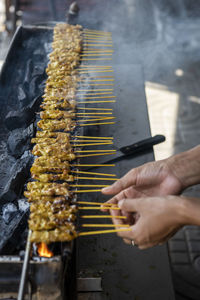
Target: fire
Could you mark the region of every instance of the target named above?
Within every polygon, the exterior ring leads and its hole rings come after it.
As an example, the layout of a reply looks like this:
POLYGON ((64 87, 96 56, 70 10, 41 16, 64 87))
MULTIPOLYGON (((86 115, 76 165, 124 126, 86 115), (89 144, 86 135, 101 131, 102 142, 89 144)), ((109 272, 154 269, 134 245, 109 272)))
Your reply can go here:
POLYGON ((54 255, 52 251, 49 250, 47 244, 43 242, 41 242, 38 246, 38 254, 43 257, 48 257, 48 258, 53 256, 54 255))

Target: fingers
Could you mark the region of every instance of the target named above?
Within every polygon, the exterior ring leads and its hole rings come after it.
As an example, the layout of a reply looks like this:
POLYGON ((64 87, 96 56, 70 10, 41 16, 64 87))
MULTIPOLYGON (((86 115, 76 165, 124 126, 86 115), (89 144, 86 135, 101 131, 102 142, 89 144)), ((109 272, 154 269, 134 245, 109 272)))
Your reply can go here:
POLYGON ((141 205, 139 205, 141 201, 142 197, 141 199, 124 199, 119 201, 118 204, 119 208, 122 210, 129 212, 138 212, 139 206, 141 205))
POLYGON ((124 176, 113 184, 108 187, 102 189, 102 193, 104 194, 113 195, 111 194, 116 194, 125 189, 131 186, 131 185, 135 185, 136 181, 137 173, 137 168, 135 169, 133 169, 130 171, 124 176))

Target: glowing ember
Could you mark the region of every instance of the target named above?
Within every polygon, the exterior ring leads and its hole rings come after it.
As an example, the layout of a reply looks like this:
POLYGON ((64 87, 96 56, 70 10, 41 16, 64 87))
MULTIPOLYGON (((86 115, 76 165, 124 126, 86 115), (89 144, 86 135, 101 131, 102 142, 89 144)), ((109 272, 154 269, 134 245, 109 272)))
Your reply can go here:
POLYGON ((48 248, 47 244, 42 242, 38 245, 38 254, 43 257, 52 257, 54 255, 53 252, 51 252, 48 248))

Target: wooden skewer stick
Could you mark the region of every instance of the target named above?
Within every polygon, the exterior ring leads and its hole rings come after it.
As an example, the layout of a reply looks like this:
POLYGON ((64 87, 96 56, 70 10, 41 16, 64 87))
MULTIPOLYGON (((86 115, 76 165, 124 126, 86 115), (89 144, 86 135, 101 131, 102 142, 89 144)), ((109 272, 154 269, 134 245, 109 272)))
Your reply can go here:
MULTIPOLYGON (((92 207, 78 207, 79 210, 101 210, 102 209, 101 206, 96 206, 92 207)), ((120 208, 118 207, 114 207, 110 206, 106 207, 105 205, 104 209, 115 210, 120 210, 120 208)))
POLYGON ((98 202, 94 202, 82 201, 77 201, 76 203, 80 204, 95 205, 101 205, 105 204, 107 206, 116 206, 116 204, 112 203, 114 204, 108 203, 103 202, 105 203, 98 202))
POLYGON ((86 69, 88 70, 79 71, 80 74, 85 74, 93 72, 96 73, 102 73, 109 72, 113 72, 113 70, 106 70, 108 69, 102 70, 97 70, 89 69, 91 70, 86 69))
POLYGON ((82 190, 72 191, 75 193, 84 193, 97 192, 101 192, 101 189, 98 189, 94 190, 82 190))
POLYGON ((80 236, 85 236, 89 235, 102 234, 114 233, 118 232, 127 231, 131 231, 131 229, 127 228, 123 228, 125 229, 119 229, 107 230, 97 231, 81 232, 77 235, 80 236))
MULTIPOLYGON (((106 75, 104 76, 96 76, 90 77, 91 79, 102 78, 110 78, 114 79, 114 76, 110 75, 106 75)), ((88 77, 83 77, 82 75, 81 79, 88 79, 88 77)))
MULTIPOLYGON (((107 66, 103 65, 105 66, 101 65, 86 65, 82 64, 78 67, 81 68, 111 68, 112 70, 112 66, 109 66, 105 65, 107 66)), ((108 51, 114 51, 112 50, 105 50, 108 51)), ((99 49, 99 51, 102 51, 102 49, 99 49)), ((97 49, 94 50, 97 51, 97 49)))
POLYGON ((112 120, 116 118, 114 117, 102 117, 100 118, 101 117, 94 119, 86 119, 78 120, 78 123, 87 122, 99 121, 108 120, 112 120))
MULTIPOLYGON (((110 144, 113 144, 113 141, 111 140, 71 140, 70 143, 90 143, 93 142, 91 143, 96 142, 101 143, 110 142, 110 144)), ((76 145, 78 146, 79 144, 76 145)))
POLYGON ((95 139, 113 139, 113 137, 97 137, 91 136, 93 137, 89 136, 73 136, 76 138, 81 138, 85 139, 83 138, 88 139, 88 138, 95 139))
POLYGON ((76 113, 76 115, 82 115, 80 116, 85 115, 112 115, 112 112, 99 112, 101 113, 97 112, 99 113, 93 112, 91 113, 76 113))
MULTIPOLYGON (((93 152, 91 153, 98 152, 104 152, 105 154, 105 149, 103 150, 99 150, 93 149, 95 150, 75 150, 76 153, 88 153, 93 152)), ((106 152, 111 152, 115 153, 117 151, 115 150, 106 150, 106 152)))
MULTIPOLYGON (((75 147, 80 147, 91 146, 95 146, 104 145, 102 146, 107 145, 111 145, 114 143, 90 143, 86 144, 77 144, 72 146, 75 147)), ((105 150, 106 154, 107 152, 106 151, 108 150, 105 150)))
POLYGON ((88 57, 97 56, 95 57, 102 56, 112 56, 112 53, 95 53, 97 54, 93 53, 88 53, 84 54, 81 54, 80 57, 86 57, 90 56, 88 57))
POLYGON ((127 224, 83 224, 80 226, 85 227, 115 227, 113 228, 118 227, 123 227, 127 228, 125 227, 129 228, 131 226, 127 224))
POLYGON ((97 30, 89 29, 85 28, 84 30, 83 28, 83 32, 86 32, 99 33, 105 34, 108 35, 106 34, 111 35, 113 34, 110 32, 97 30))
POLYGON ((90 124, 92 123, 88 124, 79 124, 79 126, 91 126, 102 125, 115 124, 115 122, 105 122, 103 123, 96 123, 90 124))
POLYGON ((114 174, 110 174, 102 173, 94 172, 80 171, 70 171, 71 173, 84 174, 91 175, 106 176, 116 177, 116 175, 114 174))
POLYGON ((117 101, 115 100, 111 100, 107 101, 82 101, 78 103, 84 104, 97 103, 114 103, 117 101))
MULTIPOLYGON (((114 84, 113 83, 109 84, 111 83, 104 83, 98 84, 100 83, 96 84, 98 83, 94 84, 90 84, 90 86, 114 86, 114 84)), ((81 86, 86 86, 89 84, 85 83, 82 83, 81 86)))
MULTIPOLYGON (((107 119, 108 117, 112 118, 113 114, 112 116, 102 115, 82 115, 80 116, 76 116, 77 121, 79 122, 79 121, 81 122, 86 121, 86 123, 88 118, 88 122, 90 118, 90 121, 96 121, 96 118, 98 118, 98 120, 109 120, 107 119), (82 119, 77 119, 80 118, 82 119)), ((115 118, 114 116, 113 119, 115 118)))
POLYGON ((76 184, 71 184, 70 187, 107 187, 110 185, 90 185, 86 184, 88 185, 76 184))
POLYGON ((115 89, 111 88, 113 89, 79 89, 78 92, 93 92, 96 91, 94 92, 105 91, 112 91, 115 89))
POLYGON ((87 49, 91 47, 113 47, 113 45, 111 44, 100 44, 96 43, 98 44, 88 43, 84 43, 83 45, 83 49, 87 49))
POLYGON ((100 99, 98 98, 103 99, 112 98, 116 98, 116 96, 112 95, 114 96, 105 96, 91 97, 84 97, 83 99, 89 100, 90 99, 100 99))
POLYGON ((101 180, 112 181, 116 181, 120 179, 117 178, 109 178, 101 177, 103 178, 99 177, 100 178, 96 177, 81 177, 77 176, 77 179, 84 180, 101 180))
POLYGON ((94 218, 112 218, 120 219, 124 219, 128 218, 125 216, 117 216, 103 215, 84 215, 80 217, 83 218, 89 218, 87 219, 94 218))
POLYGON ((103 167, 101 166, 106 167, 115 167, 115 164, 73 164, 69 166, 74 167, 103 167))
POLYGON ((99 60, 112 60, 112 58, 82 58, 81 61, 85 61, 96 60, 94 61, 99 60))
POLYGON ((75 157, 79 158, 86 157, 97 156, 108 155, 112 155, 115 153, 97 153, 99 154, 94 154, 82 155, 78 155, 75 157))
MULTIPOLYGON (((107 81, 114 81, 114 79, 96 79, 98 80, 89 79, 89 82, 94 82, 107 81)), ((82 85, 82 81, 84 84, 84 81, 87 82, 88 85, 88 81, 84 79, 80 79, 79 82, 80 80, 82 85)))
POLYGON ((113 109, 111 108, 89 108, 81 107, 77 107, 78 110, 102 110, 109 111, 113 111, 113 109))
MULTIPOLYGON (((77 90, 77 97, 84 96, 93 96, 106 95, 107 97, 107 94, 113 94, 113 92, 106 92, 108 91, 102 92, 97 92, 91 93, 93 92, 83 93, 79 93, 77 90)), ((82 98, 85 99, 85 97, 82 98)))
POLYGON ((85 61, 96 60, 112 60, 112 58, 82 58, 81 61, 85 61))

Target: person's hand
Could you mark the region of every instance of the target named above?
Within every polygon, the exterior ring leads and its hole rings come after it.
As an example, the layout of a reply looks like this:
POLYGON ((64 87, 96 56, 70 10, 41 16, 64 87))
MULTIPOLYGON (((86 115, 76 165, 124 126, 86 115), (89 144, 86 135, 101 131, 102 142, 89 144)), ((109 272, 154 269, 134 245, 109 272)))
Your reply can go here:
POLYGON ((180 194, 183 189, 182 182, 173 170, 172 166, 168 163, 168 159, 155 162, 151 162, 143 165, 130 171, 124 176, 112 185, 103 189, 102 188, 102 193, 109 195, 117 195, 107 202, 112 203, 116 203, 122 199, 129 198, 134 198, 150 196, 162 196, 171 194, 176 195, 180 194))
MULTIPOLYGON (((183 211, 184 203, 184 198, 176 196, 167 196, 163 197, 152 197, 132 199, 126 199, 119 201, 118 205, 125 214, 128 213, 130 214, 137 213, 138 219, 136 223, 131 226, 131 231, 118 232, 119 236, 126 240, 127 243, 131 243, 132 240, 140 249, 145 249, 156 245, 161 244, 168 240, 186 221, 183 211)), ((118 219, 113 218, 113 223, 118 224, 119 223, 118 219)))

